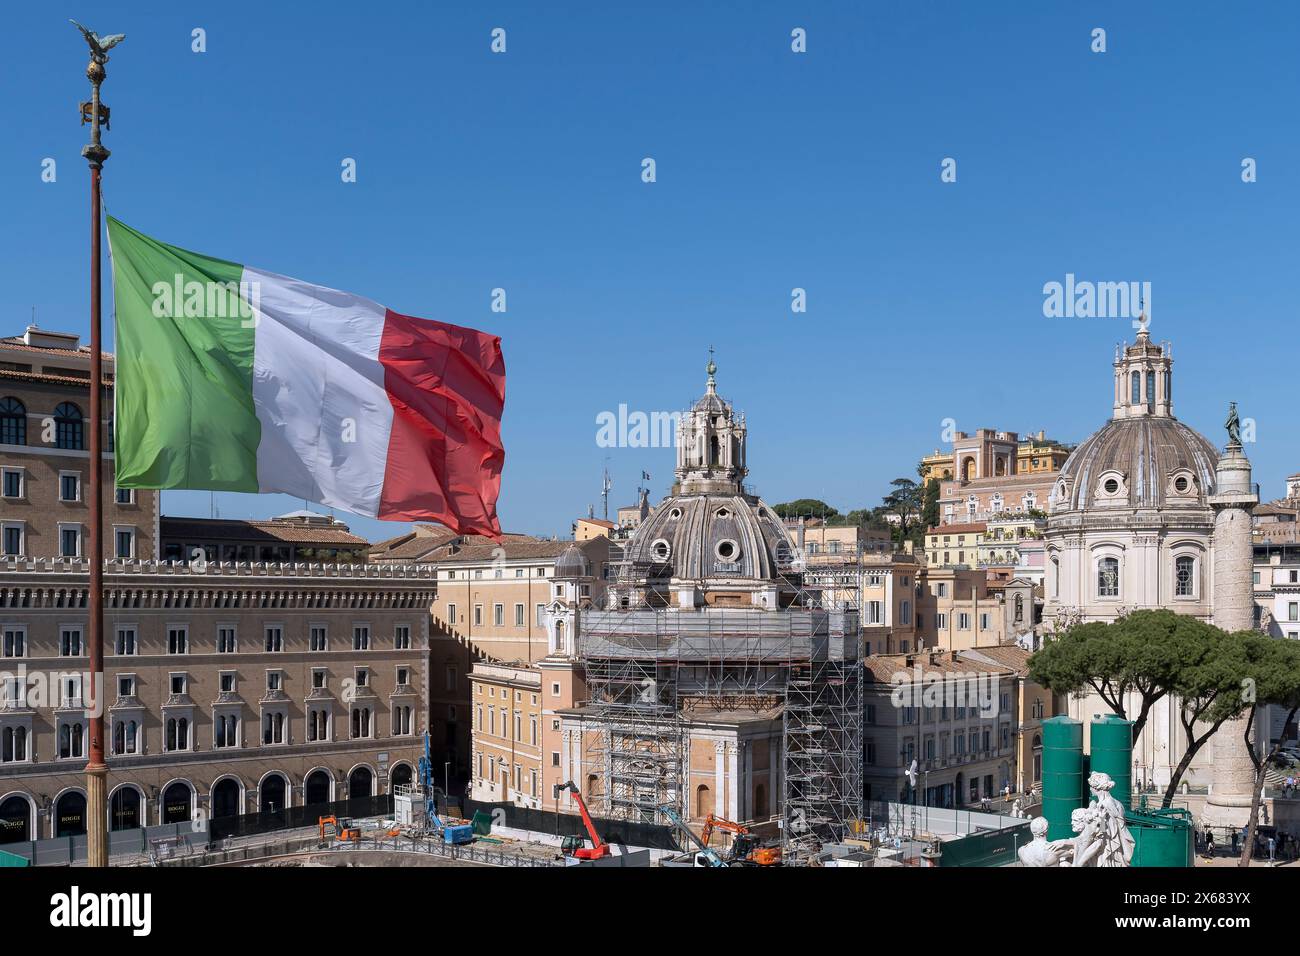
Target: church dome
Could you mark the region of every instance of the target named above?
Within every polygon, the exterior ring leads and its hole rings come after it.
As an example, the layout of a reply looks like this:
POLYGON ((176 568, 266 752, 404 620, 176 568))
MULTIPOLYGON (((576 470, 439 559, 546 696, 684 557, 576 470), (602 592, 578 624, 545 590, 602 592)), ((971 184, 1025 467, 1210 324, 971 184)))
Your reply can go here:
POLYGON ((570 545, 556 558, 554 574, 556 578, 572 578, 590 576, 590 564, 585 554, 575 545, 570 545))
POLYGON ((1174 418, 1147 418, 1113 419, 1077 447, 1063 465, 1051 498, 1053 512, 1114 508, 1208 507, 1207 497, 1213 493, 1217 449, 1203 436, 1174 418))
POLYGON ((759 582, 774 582, 793 567, 796 549, 782 521, 769 506, 745 488, 747 431, 745 421, 717 391, 715 375, 717 368, 711 357, 707 367, 706 391, 678 421, 676 478, 669 495, 641 523, 626 547, 625 557, 648 580, 753 585, 759 582))
POLYGON ((1144 328, 1133 344, 1117 351, 1114 367, 1113 419, 1076 447, 1064 463, 1049 499, 1052 513, 1122 509, 1208 508, 1214 489, 1218 452, 1208 439, 1172 416, 1172 360, 1169 347, 1152 344, 1144 328))
POLYGON ((658 576, 690 580, 719 579, 773 579, 793 561, 794 546, 781 520, 763 501, 744 494, 680 494, 667 497, 638 529, 627 548, 627 557, 636 564, 654 567, 658 576))

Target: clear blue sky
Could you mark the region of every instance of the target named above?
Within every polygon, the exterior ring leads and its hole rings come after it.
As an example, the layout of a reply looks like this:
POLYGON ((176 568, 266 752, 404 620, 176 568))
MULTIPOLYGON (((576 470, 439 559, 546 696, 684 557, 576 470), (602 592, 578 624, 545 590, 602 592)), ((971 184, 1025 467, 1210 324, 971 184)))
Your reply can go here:
MULTIPOLYGON (((842 509, 877 504, 887 485, 940 443, 942 420, 1081 440, 1109 416, 1112 346, 1133 333, 1128 319, 1045 319, 1042 286, 1069 273, 1094 281, 1151 281, 1154 337, 1174 341, 1176 414, 1219 443, 1228 400, 1257 421, 1256 476, 1271 498, 1300 463, 1295 277, 1300 155, 1300 4, 859 2, 270 4, 76 3, 58 10, 28 4, 7 11, 0 88, 7 89, 0 167, 0 310, 5 334, 22 330, 34 305, 41 326, 85 331, 87 182, 76 103, 86 94, 84 45, 66 16, 129 38, 112 53, 104 99, 114 109, 105 197, 112 213, 164 241, 367 295, 399 311, 486 329, 503 336, 508 375, 502 517, 507 530, 559 534, 598 497, 605 456, 615 482, 611 506, 630 502, 643 469, 658 501, 671 478, 671 449, 599 449, 595 417, 604 409, 679 410, 702 391, 708 345, 717 347, 719 390, 749 414, 751 480, 768 501, 821 496, 842 509), (358 183, 340 182, 342 158, 358 160, 358 183), (790 312, 791 288, 807 289, 808 312, 790 312), (489 52, 492 28, 507 30, 507 54, 489 52), (808 53, 790 52, 792 28, 807 29, 808 53), (1242 158, 1258 160, 1258 183, 1241 183, 1242 158), (506 288, 508 313, 490 312, 492 288, 506 288), (944 157, 957 159, 958 182, 939 182, 944 157), (1107 53, 1090 52, 1092 28, 1107 29, 1107 53), (41 182, 42 158, 57 159, 58 182, 41 182), (192 28, 207 30, 207 53, 191 53, 192 28), (640 181, 645 156, 657 160, 657 183, 640 181)), ((302 505, 286 498, 220 494, 223 517, 264 516, 302 505)), ((165 493, 167 513, 208 514, 207 493, 165 493)), ((375 539, 401 527, 356 519, 353 528, 375 539)))

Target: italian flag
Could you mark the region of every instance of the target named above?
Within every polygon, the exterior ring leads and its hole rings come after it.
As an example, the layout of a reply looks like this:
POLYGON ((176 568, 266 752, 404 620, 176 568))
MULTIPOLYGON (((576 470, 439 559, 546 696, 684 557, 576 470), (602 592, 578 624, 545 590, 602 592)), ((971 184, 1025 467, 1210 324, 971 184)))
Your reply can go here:
POLYGON ((379 519, 439 521, 458 533, 501 534, 496 508, 504 456, 500 427, 504 404, 505 374, 500 338, 479 331, 399 314, 366 298, 163 244, 108 216, 116 318, 115 477, 118 487, 279 492, 379 519))

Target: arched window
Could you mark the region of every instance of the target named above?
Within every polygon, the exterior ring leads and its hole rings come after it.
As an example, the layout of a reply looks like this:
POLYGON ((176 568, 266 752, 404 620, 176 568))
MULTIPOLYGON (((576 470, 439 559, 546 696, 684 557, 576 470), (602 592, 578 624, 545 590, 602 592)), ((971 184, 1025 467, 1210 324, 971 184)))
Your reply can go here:
POLYGON ((1098 567, 1097 593, 1099 597, 1117 597, 1119 593, 1119 559, 1114 557, 1104 557, 1099 560, 1098 567))
POLYGON ((78 836, 86 834, 86 797, 79 792, 69 791, 60 797, 54 806, 54 837, 78 836))
POLYGON ((22 402, 14 397, 6 397, 0 400, 0 444, 26 445, 26 409, 22 402))
POLYGON ((212 789, 211 800, 211 813, 214 818, 238 815, 240 810, 240 794, 238 782, 231 778, 225 778, 217 783, 212 789))
POLYGON ((1190 556, 1178 556, 1175 561, 1175 581, 1176 587, 1175 592, 1176 596, 1190 597, 1195 595, 1195 559, 1190 556))
POLYGON ((354 769, 348 777, 348 799, 353 799, 371 796, 373 775, 367 767, 362 766, 354 769))
POLYGON ((114 793, 110 803, 110 830, 119 831, 139 828, 142 822, 140 813, 141 805, 140 791, 131 786, 122 786, 114 793))
POLYGON ((162 823, 167 824, 188 822, 192 815, 192 790, 187 782, 178 781, 169 785, 164 792, 162 798, 162 823))
POLYGON ((1141 377, 1139 372, 1135 370, 1131 374, 1131 395, 1130 404, 1138 406, 1141 402, 1141 396, 1140 392, 1141 386, 1141 377))
POLYGON ((324 770, 316 770, 309 775, 304 784, 304 801, 307 806, 329 803, 330 787, 330 777, 324 770))
POLYGON ((0 762, 19 762, 27 760, 27 728, 22 726, 6 727, 0 735, 0 762))
POLYGON ((696 819, 703 819, 710 815, 713 811, 710 788, 706 785, 701 784, 696 788, 695 813, 696 819))
POLYGON ((84 449, 84 419, 80 409, 75 404, 66 402, 58 405, 54 411, 56 448, 79 450, 84 449))
POLYGON ((1155 391, 1155 374, 1153 370, 1146 373, 1146 402, 1149 410, 1154 407, 1155 391))
POLYGON ((31 804, 25 796, 13 795, 0 802, 0 844, 23 842, 29 841, 32 837, 31 826, 31 804))

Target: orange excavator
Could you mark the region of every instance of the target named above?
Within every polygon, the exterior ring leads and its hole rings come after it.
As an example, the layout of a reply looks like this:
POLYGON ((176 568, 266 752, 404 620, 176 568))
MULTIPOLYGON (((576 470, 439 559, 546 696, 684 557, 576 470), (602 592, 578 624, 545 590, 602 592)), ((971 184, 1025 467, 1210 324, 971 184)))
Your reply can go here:
POLYGON ((573 793, 592 844, 591 847, 580 846, 582 837, 566 837, 562 849, 563 854, 582 860, 593 860, 611 856, 610 846, 599 836, 577 785, 571 781, 556 786, 556 795, 568 789, 573 793))
POLYGON ((780 848, 761 846, 756 839, 744 825, 709 814, 702 831, 701 840, 705 846, 709 845, 712 834, 715 829, 733 834, 733 839, 727 860, 745 865, 768 866, 780 865, 782 861, 782 852, 780 848))
POLYGON ((335 816, 323 816, 318 819, 320 838, 322 845, 326 844, 330 838, 342 842, 358 842, 360 838, 360 829, 354 826, 352 820, 345 818, 341 819, 335 816))

